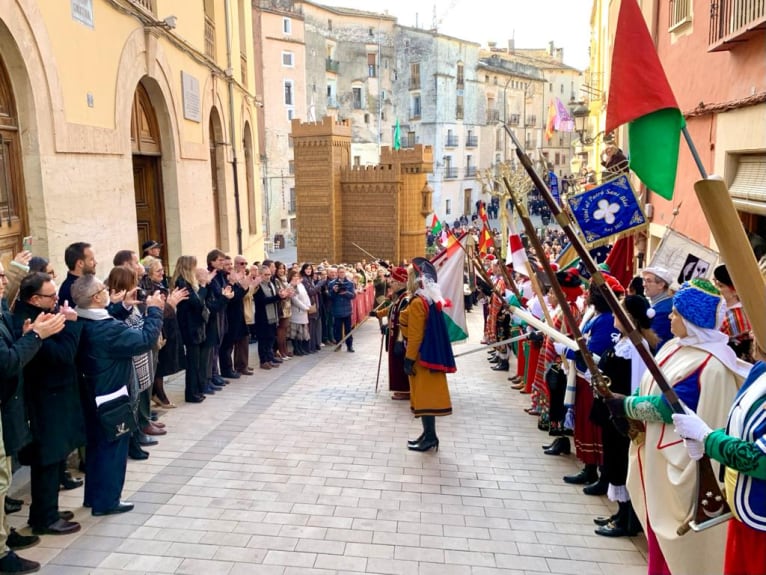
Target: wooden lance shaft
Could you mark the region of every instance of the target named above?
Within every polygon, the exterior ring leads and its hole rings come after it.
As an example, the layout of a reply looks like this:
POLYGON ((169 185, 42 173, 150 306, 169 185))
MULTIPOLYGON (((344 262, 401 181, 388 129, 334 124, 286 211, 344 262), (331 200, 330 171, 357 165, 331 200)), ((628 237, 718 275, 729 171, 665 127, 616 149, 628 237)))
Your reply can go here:
POLYGON ((718 248, 720 255, 731 277, 746 315, 750 321, 758 349, 757 353, 762 358, 766 357, 766 314, 762 313, 766 299, 766 285, 757 264, 753 251, 745 248, 749 242, 726 185, 721 179, 706 179, 695 182, 694 189, 718 248))
MULTIPOLYGON (((570 308, 563 291, 544 251, 540 240, 525 207, 518 199, 507 178, 503 176, 503 181, 517 212, 520 216, 529 240, 551 284, 552 289, 557 300, 564 319, 576 343, 584 361, 591 375, 593 386, 606 394, 609 386, 608 378, 600 372, 583 336, 578 323, 570 308)), ((544 302, 540 303, 545 306, 544 302)))
MULTIPOLYGON (((517 157, 548 206, 591 275, 591 290, 595 285, 605 299, 613 313, 627 332, 630 339, 650 373, 674 411, 681 414, 685 413, 679 397, 668 383, 650 351, 643 344, 643 338, 629 314, 625 312, 612 291, 606 283, 603 275, 585 246, 574 230, 571 219, 561 209, 553 197, 549 189, 534 169, 530 159, 521 146, 520 142, 508 126, 504 125, 505 130, 514 144, 517 157)), ((731 512, 721 491, 708 456, 704 456, 698 463, 698 491, 694 516, 698 530, 716 524, 721 516, 731 512), (706 520, 711 516, 718 516, 713 520, 706 520), (712 496, 706 497, 709 492, 712 496)), ((682 535, 690 529, 690 520, 678 527, 678 534, 682 535)))

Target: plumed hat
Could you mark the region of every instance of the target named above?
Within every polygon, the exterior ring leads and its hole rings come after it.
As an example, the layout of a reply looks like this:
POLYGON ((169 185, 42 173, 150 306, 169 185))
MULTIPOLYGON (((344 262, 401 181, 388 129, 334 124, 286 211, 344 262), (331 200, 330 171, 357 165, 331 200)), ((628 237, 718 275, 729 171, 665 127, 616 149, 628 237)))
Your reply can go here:
POLYGON ((650 313, 650 306, 648 301, 644 297, 635 295, 630 295, 625 298, 624 303, 625 307, 635 323, 637 324, 640 329, 647 329, 651 327, 652 319, 655 313, 650 313))
POLYGON ((721 264, 714 269, 714 277, 717 281, 726 286, 733 289, 734 285, 725 264, 721 264))
POLYGON ((427 259, 422 257, 417 257, 412 259, 412 265, 416 273, 418 278, 426 278, 433 282, 437 282, 437 273, 435 268, 431 262, 427 259))
POLYGON ((403 267, 392 267, 394 268, 389 268, 390 270, 392 280, 401 283, 407 283, 407 269, 403 267))
POLYGON ((556 273, 557 280, 562 287, 581 287, 581 276, 576 268, 568 268, 570 269, 563 270, 556 273))
POLYGON ((697 326, 708 329, 716 329, 722 319, 723 301, 718 290, 707 280, 696 278, 688 282, 684 282, 674 296, 673 301, 674 308, 683 318, 697 326))

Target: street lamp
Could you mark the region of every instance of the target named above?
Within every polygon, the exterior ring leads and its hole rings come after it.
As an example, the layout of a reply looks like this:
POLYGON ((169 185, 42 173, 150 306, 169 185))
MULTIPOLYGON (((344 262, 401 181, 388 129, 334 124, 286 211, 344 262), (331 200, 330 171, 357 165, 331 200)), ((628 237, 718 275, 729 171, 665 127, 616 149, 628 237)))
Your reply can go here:
POLYGON ((613 141, 614 137, 612 133, 606 133, 602 130, 592 137, 588 135, 588 120, 590 113, 589 108, 582 102, 570 102, 570 111, 575 123, 575 130, 578 135, 580 143, 584 146, 589 146, 596 142, 602 136, 605 143, 609 143, 613 141))

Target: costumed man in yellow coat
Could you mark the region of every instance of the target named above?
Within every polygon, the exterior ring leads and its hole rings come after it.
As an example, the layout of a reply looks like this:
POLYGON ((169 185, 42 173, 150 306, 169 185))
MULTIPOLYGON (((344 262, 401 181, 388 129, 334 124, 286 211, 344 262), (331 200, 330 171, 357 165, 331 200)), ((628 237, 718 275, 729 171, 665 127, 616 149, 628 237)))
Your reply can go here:
POLYGON ((409 377, 411 410, 415 417, 420 417, 423 427, 423 434, 417 439, 408 442, 408 449, 423 452, 433 448, 438 450, 439 440, 435 431, 435 417, 452 414, 452 409, 446 374, 456 372, 455 362, 442 309, 448 303, 442 296, 434 266, 424 258, 414 258, 408 272, 408 291, 412 294, 409 306, 400 315, 400 325, 406 347, 404 370, 409 377))
MULTIPOLYGON (((674 430, 672 410, 651 373, 647 371, 642 378, 637 394, 626 398, 618 395, 606 402, 614 417, 624 416, 645 422, 646 431, 642 440, 631 442, 627 487, 636 512, 647 536, 648 550, 648 574, 653 575, 695 575, 721 573, 723 569, 725 530, 724 524, 679 536, 676 529, 687 519, 697 494, 697 463, 690 458, 681 437, 674 430)), ((730 405, 751 367, 737 358, 733 350, 727 345, 728 337, 718 330, 723 319, 724 306, 718 290, 707 280, 695 279, 683 284, 673 298, 673 307, 670 316, 671 330, 675 338, 667 342, 656 356, 657 362, 667 380, 684 404, 713 426, 725 426, 730 405)))

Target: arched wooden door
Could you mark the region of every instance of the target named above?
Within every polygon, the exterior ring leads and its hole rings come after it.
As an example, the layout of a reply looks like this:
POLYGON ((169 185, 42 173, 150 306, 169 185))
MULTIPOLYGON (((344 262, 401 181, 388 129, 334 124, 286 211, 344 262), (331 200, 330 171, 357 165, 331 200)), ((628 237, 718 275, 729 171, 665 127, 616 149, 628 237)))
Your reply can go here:
POLYGON ((216 108, 212 108, 209 121, 209 144, 211 177, 212 205, 216 246, 220 249, 227 249, 222 232, 224 227, 222 204, 222 198, 225 187, 225 176, 223 172, 225 165, 223 127, 216 108))
POLYGON ((131 140, 138 237, 138 252, 141 257, 140 247, 146 240, 153 240, 162 243, 161 254, 163 261, 167 262, 166 232, 161 169, 161 140, 155 112, 145 88, 139 82, 134 97, 131 121, 131 140))
POLYGON ((4 62, 0 56, 0 258, 4 265, 8 265, 14 254, 21 250, 23 236, 27 235, 28 227, 21 156, 20 130, 12 86, 4 62))

